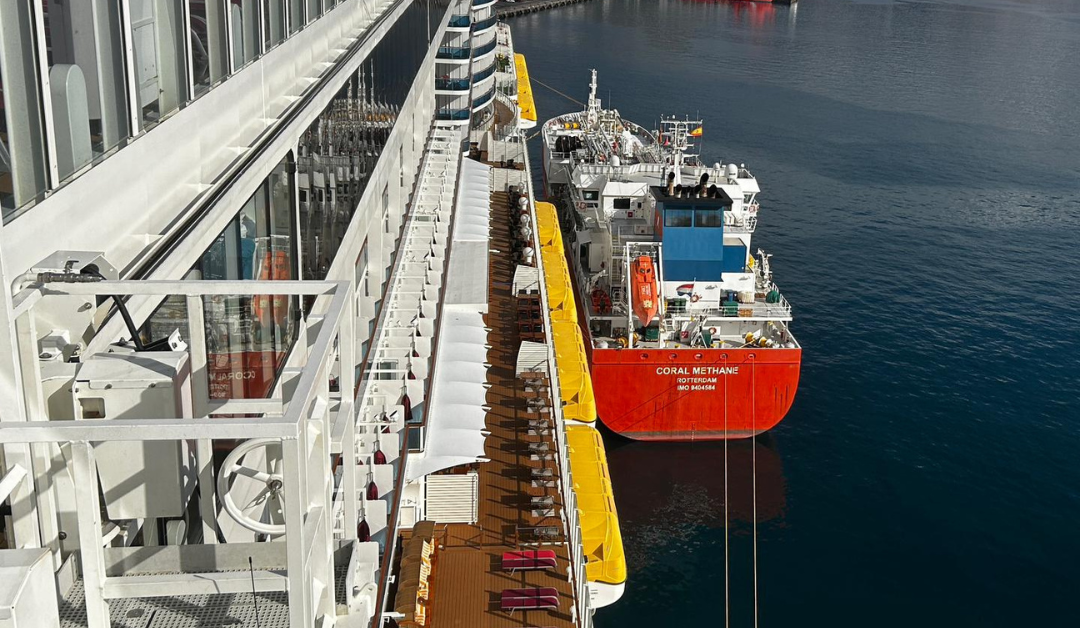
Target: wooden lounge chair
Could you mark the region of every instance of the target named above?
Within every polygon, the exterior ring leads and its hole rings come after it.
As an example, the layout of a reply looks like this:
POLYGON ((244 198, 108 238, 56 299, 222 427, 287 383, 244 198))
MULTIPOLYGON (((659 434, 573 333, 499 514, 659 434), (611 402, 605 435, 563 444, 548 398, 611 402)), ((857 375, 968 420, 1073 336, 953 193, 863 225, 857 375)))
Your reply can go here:
POLYGON ((556 556, 554 551, 550 550, 525 550, 521 551, 516 551, 504 552, 502 556, 502 569, 505 571, 515 572, 521 570, 539 570, 552 569, 556 568, 556 556))

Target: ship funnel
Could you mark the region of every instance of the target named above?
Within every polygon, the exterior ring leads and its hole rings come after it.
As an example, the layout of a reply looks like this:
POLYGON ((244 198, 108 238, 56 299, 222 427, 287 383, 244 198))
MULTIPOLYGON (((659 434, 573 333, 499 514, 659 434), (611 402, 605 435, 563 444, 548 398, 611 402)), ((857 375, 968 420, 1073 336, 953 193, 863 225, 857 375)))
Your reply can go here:
POLYGON ((718 198, 719 194, 717 186, 714 184, 709 186, 708 191, 708 198, 718 198))
POLYGON ((700 180, 700 184, 703 189, 707 186, 709 178, 709 174, 706 172, 701 175, 700 180))
POLYGON ((670 171, 667 176, 667 193, 670 197, 674 192, 675 173, 670 171))

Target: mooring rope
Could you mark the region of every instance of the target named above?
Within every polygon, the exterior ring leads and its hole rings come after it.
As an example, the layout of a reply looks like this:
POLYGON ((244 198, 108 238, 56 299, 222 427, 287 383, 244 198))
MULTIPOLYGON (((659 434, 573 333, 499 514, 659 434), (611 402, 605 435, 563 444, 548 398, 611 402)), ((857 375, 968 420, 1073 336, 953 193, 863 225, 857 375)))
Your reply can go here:
MULTIPOLYGON (((729 549, 729 509, 728 468, 728 378, 724 377, 724 510, 725 570, 725 628, 730 628, 730 590, 729 549)), ((725 356, 724 360, 725 372, 727 372, 727 361, 725 356)))
POLYGON ((563 97, 570 101, 583 107, 585 107, 585 104, 562 92, 555 88, 550 86, 535 78, 535 76, 530 76, 530 80, 538 84, 563 97))
POLYGON ((756 391, 756 361, 751 355, 752 379, 752 389, 751 393, 752 403, 752 484, 753 552, 753 577, 754 599, 754 627, 758 628, 759 613, 758 608, 758 566, 757 533, 756 474, 756 391))

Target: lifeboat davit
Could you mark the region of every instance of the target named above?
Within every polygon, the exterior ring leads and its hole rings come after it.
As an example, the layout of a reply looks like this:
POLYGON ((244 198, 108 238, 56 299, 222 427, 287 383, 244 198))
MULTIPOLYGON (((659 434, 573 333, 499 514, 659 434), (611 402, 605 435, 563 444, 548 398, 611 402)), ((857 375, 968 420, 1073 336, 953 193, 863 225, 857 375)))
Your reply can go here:
POLYGON ((647 326, 656 315, 658 311, 658 294, 654 263, 650 256, 640 256, 632 263, 631 272, 632 282, 633 310, 643 325, 647 326))

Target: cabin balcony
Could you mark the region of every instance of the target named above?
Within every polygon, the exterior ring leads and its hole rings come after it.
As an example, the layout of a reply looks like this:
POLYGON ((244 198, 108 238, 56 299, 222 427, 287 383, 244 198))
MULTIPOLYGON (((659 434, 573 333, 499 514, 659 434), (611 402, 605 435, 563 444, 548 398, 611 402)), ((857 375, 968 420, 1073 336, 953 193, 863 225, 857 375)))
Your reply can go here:
POLYGON ((471 54, 471 48, 468 46, 443 46, 437 51, 436 58, 443 61, 469 61, 471 54))
POLYGON ((455 15, 450 18, 448 22, 448 29, 455 31, 463 30, 467 31, 471 24, 471 18, 467 15, 462 16, 460 15, 455 15))
POLYGON ((472 82, 469 78, 458 78, 442 77, 435 79, 435 87, 437 95, 443 92, 468 92, 471 86, 472 82))
POLYGON ((473 35, 478 34, 491 28, 498 22, 498 18, 494 16, 487 19, 475 22, 473 29, 473 35))

